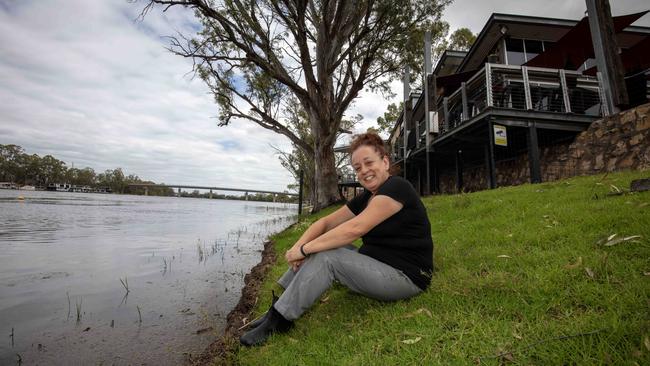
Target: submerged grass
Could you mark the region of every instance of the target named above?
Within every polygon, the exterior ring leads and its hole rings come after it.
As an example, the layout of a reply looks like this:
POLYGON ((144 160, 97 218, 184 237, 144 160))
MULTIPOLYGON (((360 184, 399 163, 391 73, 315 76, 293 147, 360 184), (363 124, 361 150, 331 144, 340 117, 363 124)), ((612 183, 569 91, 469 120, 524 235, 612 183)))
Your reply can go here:
MULTIPOLYGON (((265 346, 254 348, 240 348, 235 356, 238 364, 291 365, 334 364, 338 365, 419 364, 650 364, 650 192, 608 195, 614 186, 620 189, 628 187, 631 180, 648 176, 650 172, 626 172, 613 174, 575 178, 557 182, 504 188, 468 194, 428 197, 423 200, 429 213, 435 247, 436 270, 430 289, 416 298, 394 303, 384 303, 359 296, 339 286, 333 288, 299 320, 288 334, 273 336, 265 346), (615 242, 617 238, 635 238, 615 242)), ((331 210, 309 217, 273 238, 279 258, 311 223, 331 210)), ((269 308, 270 290, 279 288, 273 283, 287 267, 281 259, 272 270, 261 292, 261 297, 255 316, 269 308)))

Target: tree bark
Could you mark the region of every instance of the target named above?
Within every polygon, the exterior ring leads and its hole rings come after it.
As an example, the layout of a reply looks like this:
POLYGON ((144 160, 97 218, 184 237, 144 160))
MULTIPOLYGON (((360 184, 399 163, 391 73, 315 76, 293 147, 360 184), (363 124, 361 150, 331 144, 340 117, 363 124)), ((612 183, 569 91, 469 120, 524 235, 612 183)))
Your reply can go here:
POLYGON ((312 212, 316 212, 332 204, 341 200, 341 197, 338 188, 338 177, 335 165, 335 157, 333 149, 333 143, 327 143, 327 138, 322 139, 315 135, 315 159, 314 163, 315 167, 314 176, 314 196, 312 212))

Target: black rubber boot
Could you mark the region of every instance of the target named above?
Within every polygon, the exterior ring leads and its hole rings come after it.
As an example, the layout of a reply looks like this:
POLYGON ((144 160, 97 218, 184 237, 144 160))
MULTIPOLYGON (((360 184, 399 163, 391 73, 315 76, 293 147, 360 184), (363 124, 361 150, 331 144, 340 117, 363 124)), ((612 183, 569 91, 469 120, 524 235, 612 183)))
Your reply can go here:
MULTIPOLYGON (((249 329, 253 329, 257 327, 264 322, 268 316, 268 311, 258 318, 250 322, 247 326, 249 329)), ((271 306, 273 306, 279 298, 279 297, 275 295, 274 291, 272 289, 272 302, 271 306)))
POLYGON ((264 344, 269 336, 274 333, 283 333, 288 331, 292 327, 293 322, 286 319, 272 306, 271 306, 264 321, 254 329, 250 330, 240 337, 240 343, 245 346, 252 346, 264 344))

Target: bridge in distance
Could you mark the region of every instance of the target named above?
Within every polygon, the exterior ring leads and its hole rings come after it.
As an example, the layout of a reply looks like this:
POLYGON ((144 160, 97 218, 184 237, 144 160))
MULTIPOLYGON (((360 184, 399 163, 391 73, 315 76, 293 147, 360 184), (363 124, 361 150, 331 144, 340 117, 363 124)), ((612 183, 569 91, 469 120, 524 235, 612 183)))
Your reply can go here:
POLYGON ((129 184, 130 187, 143 187, 145 190, 145 195, 148 195, 148 189, 156 187, 165 188, 178 188, 178 194, 180 195, 182 189, 192 189, 209 190, 209 197, 212 198, 213 191, 223 191, 244 192, 245 194, 246 200, 248 200, 248 193, 254 193, 273 194, 275 200, 276 195, 299 196, 295 193, 291 193, 268 191, 251 189, 241 188, 218 187, 202 186, 183 185, 165 184, 129 184))

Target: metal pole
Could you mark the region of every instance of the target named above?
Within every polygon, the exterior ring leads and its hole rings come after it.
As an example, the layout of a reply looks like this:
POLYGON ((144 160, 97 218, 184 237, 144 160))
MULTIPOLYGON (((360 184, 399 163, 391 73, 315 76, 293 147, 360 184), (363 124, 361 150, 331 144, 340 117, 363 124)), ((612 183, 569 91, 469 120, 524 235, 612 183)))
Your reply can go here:
POLYGON ((408 115, 407 110, 409 110, 408 103, 409 103, 410 87, 410 67, 407 65, 404 70, 404 79, 403 83, 404 93, 403 121, 404 130, 404 142, 403 169, 404 177, 406 180, 407 174, 407 159, 408 137, 407 139, 408 131, 408 115))
POLYGON ((533 110, 532 101, 530 87, 528 72, 528 68, 526 66, 522 66, 521 69, 524 87, 525 101, 525 105, 527 110, 533 110))
POLYGON ((566 74, 565 70, 559 70, 560 85, 561 85, 563 100, 564 105, 565 109, 565 113, 572 113, 570 101, 569 91, 566 79, 566 74))
POLYGON ((298 204, 298 215, 302 215, 303 197, 303 191, 304 175, 304 171, 300 169, 299 174, 299 185, 298 204))
POLYGON ((492 83, 491 64, 487 63, 486 65, 485 63, 485 70, 486 92, 486 101, 487 107, 492 107, 493 105, 492 83))
POLYGON ((469 113, 467 97, 466 83, 462 81, 461 86, 462 107, 462 112, 461 121, 464 121, 469 119, 469 113))
POLYGON ((443 100, 444 120, 444 129, 446 134, 449 131, 450 127, 450 123, 448 113, 449 115, 448 101, 448 97, 444 97, 443 100))
POLYGON ((425 34, 424 67, 425 67, 424 84, 425 112, 425 128, 426 134, 425 138, 426 160, 426 169, 425 192, 426 195, 431 194, 431 183, 430 160, 430 118, 430 114, 428 90, 429 88, 428 78, 431 71, 431 34, 429 30, 425 34))

